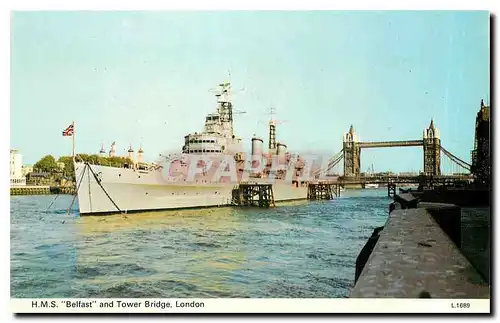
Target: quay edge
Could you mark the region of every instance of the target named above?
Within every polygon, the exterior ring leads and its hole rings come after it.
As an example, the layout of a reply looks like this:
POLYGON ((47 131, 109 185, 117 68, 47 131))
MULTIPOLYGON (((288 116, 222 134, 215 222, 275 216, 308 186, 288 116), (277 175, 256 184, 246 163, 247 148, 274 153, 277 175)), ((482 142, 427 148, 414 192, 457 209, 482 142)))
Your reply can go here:
POLYGON ((490 189, 446 189, 446 193, 444 189, 395 195, 389 215, 384 227, 376 228, 357 258, 356 265, 355 284, 349 295, 350 298, 420 298, 424 297, 437 298, 490 298, 490 284, 489 280, 490 260, 489 230, 491 213, 489 203, 490 189))

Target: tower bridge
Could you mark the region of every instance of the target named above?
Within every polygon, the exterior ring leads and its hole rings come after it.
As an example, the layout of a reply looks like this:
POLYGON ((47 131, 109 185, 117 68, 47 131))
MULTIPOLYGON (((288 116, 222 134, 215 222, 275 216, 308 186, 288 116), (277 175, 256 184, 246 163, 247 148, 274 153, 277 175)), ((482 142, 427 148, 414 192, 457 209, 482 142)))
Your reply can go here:
POLYGON ((352 124, 343 137, 343 148, 329 160, 328 166, 315 172, 316 179, 325 174, 336 175, 337 179, 345 183, 377 183, 398 181, 403 182, 420 182, 424 179, 444 183, 474 179, 484 185, 489 185, 490 170, 489 143, 489 123, 490 107, 484 104, 481 99, 481 106, 476 118, 476 127, 474 145, 474 149, 471 153, 471 162, 466 162, 443 147, 439 130, 432 119, 428 127, 424 128, 422 137, 418 139, 391 141, 360 141, 352 124), (382 176, 367 176, 362 174, 360 169, 361 161, 361 149, 389 147, 410 147, 412 146, 421 146, 423 150, 423 172, 413 176, 396 176, 389 174, 382 176))
POLYGON ((399 147, 418 146, 422 146, 423 144, 423 140, 408 140, 406 141, 393 141, 371 142, 359 142, 358 145, 359 148, 375 148, 394 147, 399 147))
POLYGON ((440 162, 440 153, 441 143, 439 131, 434 125, 433 119, 431 120, 429 127, 424 130, 422 139, 418 140, 392 141, 370 142, 362 142, 358 141, 357 136, 352 125, 347 133, 344 134, 343 141, 343 146, 344 176, 349 177, 359 177, 360 173, 361 149, 366 148, 397 147, 422 146, 424 151, 424 169, 423 173, 426 175, 441 175, 440 162))

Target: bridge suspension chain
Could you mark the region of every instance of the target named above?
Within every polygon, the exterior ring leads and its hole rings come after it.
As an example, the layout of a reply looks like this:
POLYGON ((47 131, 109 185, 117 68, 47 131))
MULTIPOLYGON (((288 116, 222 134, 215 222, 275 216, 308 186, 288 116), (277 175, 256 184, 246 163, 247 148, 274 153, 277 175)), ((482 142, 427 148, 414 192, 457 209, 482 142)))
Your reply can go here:
POLYGON ((441 145, 441 150, 444 154, 447 157, 453 162, 458 165, 465 170, 466 170, 469 172, 470 172, 471 166, 470 164, 462 160, 454 155, 443 147, 441 145))
MULTIPOLYGON (((470 173, 471 165, 453 154, 441 146, 440 149, 442 153, 443 160, 446 163, 442 163, 443 168, 442 171, 443 174, 451 174, 470 173)), ((344 158, 344 153, 343 148, 342 150, 329 159, 327 167, 317 170, 313 172, 313 176, 317 176, 322 175, 330 171, 341 162, 344 158)))
POLYGON ((318 171, 313 172, 313 176, 317 176, 322 175, 329 172, 331 170, 342 161, 344 157, 344 153, 343 148, 340 152, 335 155, 330 159, 326 168, 317 170, 318 171))
POLYGON ((453 160, 449 157, 445 153, 441 151, 440 172, 441 175, 446 175, 444 176, 452 175, 457 173, 459 168, 458 164, 453 162, 453 160))

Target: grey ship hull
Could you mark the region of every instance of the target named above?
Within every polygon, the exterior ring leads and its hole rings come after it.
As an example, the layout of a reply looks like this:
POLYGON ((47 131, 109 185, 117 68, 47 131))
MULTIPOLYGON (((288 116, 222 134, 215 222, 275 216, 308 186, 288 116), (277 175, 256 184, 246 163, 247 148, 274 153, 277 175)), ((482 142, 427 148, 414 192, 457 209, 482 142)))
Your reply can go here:
MULTIPOLYGON (((87 166, 83 163, 75 163, 75 172, 79 187, 77 194, 80 215, 102 215, 125 212, 129 213, 166 210, 231 206, 232 191, 235 187, 235 183, 169 183, 165 181, 160 171, 143 171, 135 169, 118 168, 96 165, 87 166)), ((273 186, 275 202, 280 202, 307 199, 307 187, 297 187, 289 183, 277 181, 273 186)))

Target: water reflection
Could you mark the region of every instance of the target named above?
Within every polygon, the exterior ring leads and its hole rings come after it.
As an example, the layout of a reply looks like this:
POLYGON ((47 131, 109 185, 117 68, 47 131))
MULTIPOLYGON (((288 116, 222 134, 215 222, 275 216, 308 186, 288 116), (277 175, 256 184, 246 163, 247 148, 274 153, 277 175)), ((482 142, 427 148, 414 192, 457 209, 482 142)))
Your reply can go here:
MULTIPOLYGON (((203 209, 181 210, 105 216, 91 216, 81 217, 75 224, 82 237, 88 238, 82 247, 78 249, 77 266, 83 270, 98 270, 99 274, 84 280, 87 284, 99 285, 99 289, 133 288, 134 284, 153 286, 160 286, 171 283, 176 283, 175 293, 192 292, 191 287, 196 286, 207 293, 216 295, 234 292, 227 290, 233 271, 240 269, 247 263, 248 253, 247 248, 235 248, 237 232, 243 229, 234 208, 209 208, 203 209), (127 278, 123 279, 124 274, 127 278)), ((150 295, 162 297, 172 291, 162 291, 161 295, 150 295)))
POLYGON ((200 229, 223 230, 230 229, 235 225, 235 221, 230 220, 235 211, 231 208, 225 207, 219 208, 195 209, 150 212, 127 214, 116 214, 104 216, 84 216, 79 218, 76 224, 79 230, 82 235, 87 235, 107 233, 120 230, 130 230, 145 229, 149 230, 171 228, 183 228, 196 230, 200 229))

